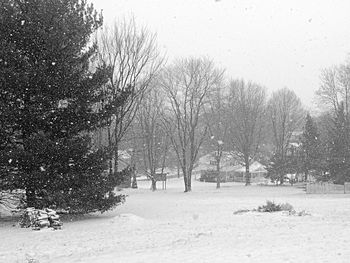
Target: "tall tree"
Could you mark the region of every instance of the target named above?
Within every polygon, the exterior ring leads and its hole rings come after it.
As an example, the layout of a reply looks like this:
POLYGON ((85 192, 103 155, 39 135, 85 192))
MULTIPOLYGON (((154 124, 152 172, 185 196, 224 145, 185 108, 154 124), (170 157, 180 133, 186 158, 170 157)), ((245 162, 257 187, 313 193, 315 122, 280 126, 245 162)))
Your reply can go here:
POLYGON ((330 135, 329 136, 330 139, 329 144, 330 151, 329 160, 329 169, 331 178, 337 183, 342 184, 350 180, 350 142, 350 130, 349 123, 346 118, 344 104, 340 103, 338 110, 336 114, 333 119, 333 127, 329 131, 330 135))
POLYGON ((114 100, 119 98, 120 93, 125 92, 129 92, 126 102, 115 108, 113 112, 113 116, 109 119, 107 133, 109 145, 113 147, 113 157, 114 163, 109 166, 112 171, 112 166, 117 168, 118 160, 117 156, 119 144, 125 136, 131 125, 141 104, 142 100, 147 89, 161 67, 163 60, 158 50, 156 42, 156 35, 144 28, 138 28, 133 18, 114 23, 110 29, 107 25, 97 38, 98 44, 99 64, 110 66, 111 70, 108 75, 108 85, 105 90, 103 103, 109 103, 114 100))
POLYGON ((331 176, 323 176, 325 180, 332 179, 341 183, 346 179, 346 173, 348 170, 346 163, 348 160, 349 134, 350 110, 350 66, 349 61, 343 64, 324 69, 321 73, 321 85, 316 93, 320 102, 322 103, 322 108, 328 105, 328 111, 322 116, 323 136, 326 143, 324 148, 325 156, 323 159, 323 163, 328 163, 328 165, 324 165, 331 176))
POLYGON ((301 157, 301 168, 305 175, 305 182, 308 178, 309 170, 321 170, 320 164, 322 163, 322 159, 321 145, 320 136, 318 131, 316 122, 312 118, 309 113, 306 115, 306 119, 303 132, 301 136, 301 147, 300 151, 301 157))
POLYGON ((330 68, 323 69, 321 73, 321 85, 316 94, 319 100, 322 104, 322 107, 328 106, 336 115, 341 103, 343 104, 345 115, 347 119, 349 114, 350 108, 350 62, 337 66, 334 66, 330 68))
POLYGON ((159 88, 157 81, 154 81, 151 87, 146 94, 137 116, 137 121, 139 128, 139 137, 141 140, 143 147, 143 156, 145 171, 152 182, 152 191, 156 190, 156 184, 157 180, 156 176, 157 170, 161 170, 163 174, 166 163, 167 156, 169 149, 170 141, 169 134, 167 133, 162 120, 164 112, 164 94, 159 88))
POLYGON ((245 175, 246 185, 250 185, 250 173, 249 169, 251 161, 253 160, 258 151, 263 139, 264 118, 266 106, 266 94, 264 88, 254 83, 250 82, 247 83, 242 80, 235 80, 230 82, 230 91, 227 115, 227 121, 230 125, 229 134, 231 149, 238 155, 245 167, 246 171, 245 175))
POLYGON ((163 73, 161 84, 167 95, 168 99, 168 110, 164 119, 168 131, 171 136, 171 140, 183 173, 185 189, 185 192, 191 191, 191 183, 192 171, 200 148, 207 136, 208 130, 205 124, 203 110, 205 103, 207 103, 207 97, 215 86, 221 83, 223 72, 215 68, 213 62, 205 58, 190 58, 176 61, 173 65, 166 68, 163 73))
POLYGON ((288 163, 287 152, 289 148, 292 135, 297 129, 300 129, 302 123, 304 112, 300 100, 293 91, 286 88, 283 88, 273 93, 268 103, 267 118, 271 127, 271 135, 274 148, 274 154, 272 166, 270 168, 270 173, 275 175, 279 180, 282 185, 284 176, 287 171, 288 163))
POLYGON ((203 142, 202 152, 206 152, 209 151, 214 153, 216 163, 217 177, 216 188, 221 188, 221 175, 220 171, 221 165, 221 160, 223 156, 223 152, 227 146, 227 136, 229 127, 229 123, 225 119, 225 113, 227 101, 227 91, 225 83, 218 83, 218 85, 215 85, 211 91, 208 97, 208 102, 206 106, 205 104, 204 111, 206 124, 208 128, 210 139, 203 142))
MULTIPOLYGON (((102 16, 95 11, 93 6, 82 0, 64 0, 46 1, 42 0, 26 1, 9 0, 0 2, 0 96, 1 114, 0 123, 1 133, 6 134, 1 146, 2 167, 6 167, 7 188, 26 190, 27 206, 55 206, 70 209, 75 212, 106 211, 123 200, 122 196, 114 194, 115 180, 104 173, 107 155, 107 149, 92 150, 88 132, 103 124, 109 115, 111 104, 97 111, 93 108, 100 99, 101 88, 107 81, 108 68, 104 67, 98 68, 94 71, 89 71, 89 65, 96 51, 96 45, 90 42, 90 35, 102 25, 102 16)), ((118 104, 122 103, 123 99, 119 97, 118 104)))

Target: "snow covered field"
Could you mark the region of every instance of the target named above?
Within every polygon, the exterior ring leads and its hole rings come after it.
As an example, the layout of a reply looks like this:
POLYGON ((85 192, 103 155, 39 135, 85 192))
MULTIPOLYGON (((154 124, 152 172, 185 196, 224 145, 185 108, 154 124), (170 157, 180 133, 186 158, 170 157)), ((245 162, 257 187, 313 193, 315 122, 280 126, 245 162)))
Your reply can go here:
POLYGON ((119 263, 138 262, 194 262, 198 263, 211 262, 335 262, 350 262, 350 195, 306 195, 301 189, 289 187, 267 187, 257 186, 245 187, 239 184, 225 183, 220 190, 215 189, 215 184, 193 181, 193 193, 183 193, 183 182, 179 179, 173 179, 168 182, 168 189, 151 192, 149 182, 139 182, 139 189, 130 189, 123 191, 129 195, 125 204, 110 212, 100 215, 87 216, 82 219, 64 223, 63 230, 57 231, 47 230, 35 231, 12 226, 12 222, 0 220, 0 262, 51 262, 115 262, 119 263), (232 213, 239 209, 252 209, 264 204, 270 199, 277 203, 288 202, 298 211, 307 210, 311 216, 289 216, 281 212, 275 213, 260 213, 252 212, 236 215, 232 213))

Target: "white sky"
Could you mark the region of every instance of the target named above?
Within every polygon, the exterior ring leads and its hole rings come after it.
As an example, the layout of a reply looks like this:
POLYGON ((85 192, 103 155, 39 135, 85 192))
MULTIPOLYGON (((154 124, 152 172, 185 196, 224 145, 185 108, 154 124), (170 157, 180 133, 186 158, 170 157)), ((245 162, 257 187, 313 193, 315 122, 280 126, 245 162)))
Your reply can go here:
POLYGON ((139 26, 146 26, 158 35, 158 44, 167 55, 170 61, 175 57, 198 56, 205 55, 213 59, 219 67, 226 68, 226 76, 233 78, 242 78, 259 83, 272 91, 283 87, 287 87, 295 91, 307 108, 311 108, 315 90, 319 87, 320 69, 342 63, 347 60, 350 50, 350 0, 344 0, 215 0, 91 0, 97 10, 103 9, 105 24, 110 24, 116 19, 134 15, 139 26))

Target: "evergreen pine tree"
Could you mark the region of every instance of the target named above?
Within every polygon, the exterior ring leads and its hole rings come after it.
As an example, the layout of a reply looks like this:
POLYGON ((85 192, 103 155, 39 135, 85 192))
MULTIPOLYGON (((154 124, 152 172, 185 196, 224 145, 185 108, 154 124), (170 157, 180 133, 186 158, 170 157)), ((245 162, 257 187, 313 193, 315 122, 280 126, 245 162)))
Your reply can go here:
POLYGON ((96 110, 101 97, 101 89, 107 82, 108 68, 102 67, 92 71, 90 64, 96 51, 96 45, 90 42, 90 35, 102 25, 102 16, 95 11, 92 5, 87 4, 85 0, 42 0, 20 1, 10 0, 0 2, 0 127, 1 131, 0 152, 0 165, 4 173, 0 179, 8 189, 25 189, 28 207, 54 206, 82 213, 108 210, 124 200, 124 196, 112 193, 118 181, 105 173, 108 154, 107 149, 92 150, 89 132, 101 126, 110 113, 109 109, 123 102, 123 97, 114 105, 107 105, 104 109, 96 110))
POLYGON ((305 180, 308 180, 308 175, 311 170, 320 170, 321 155, 320 138, 318 131, 317 126, 315 122, 312 118, 308 112, 303 132, 301 138, 301 147, 300 151, 301 157, 301 171, 303 171, 305 175, 305 180))
POLYGON ((285 156, 283 159, 279 154, 275 153, 271 158, 270 161, 267 166, 268 176, 271 180, 272 181, 278 183, 282 185, 284 183, 285 175, 289 173, 296 173, 295 168, 294 161, 295 161, 294 157, 290 156, 285 156))
POLYGON ((270 161, 267 166, 268 176, 273 182, 279 182, 281 185, 283 182, 283 178, 286 172, 286 160, 279 157, 281 156, 276 153, 271 157, 270 161))
POLYGON ((337 111, 333 121, 333 127, 329 131, 329 139, 330 137, 329 146, 329 169, 331 178, 337 183, 342 184, 347 181, 350 181, 350 134, 349 123, 346 117, 343 102, 337 111))

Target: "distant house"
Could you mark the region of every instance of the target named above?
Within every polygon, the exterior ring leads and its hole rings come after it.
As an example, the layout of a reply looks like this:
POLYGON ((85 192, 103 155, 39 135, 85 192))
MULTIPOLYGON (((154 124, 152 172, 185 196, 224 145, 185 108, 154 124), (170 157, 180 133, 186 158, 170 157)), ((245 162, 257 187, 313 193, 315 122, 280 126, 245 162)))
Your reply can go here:
MULTIPOLYGON (((223 152, 220 162, 220 174, 223 181, 228 181, 245 182, 245 167, 241 163, 238 157, 233 153, 227 152, 223 152)), ((216 176, 217 165, 216 156, 217 152, 215 151, 200 157, 194 170, 195 175, 199 174, 204 181, 208 180, 208 175, 211 171, 216 176), (205 175, 205 180, 203 178, 205 175)), ((265 177, 267 175, 267 171, 261 163, 255 161, 250 164, 251 182, 260 183, 269 182, 265 177)), ((212 176, 208 181, 214 181, 216 177, 212 176)))
MULTIPOLYGON (((217 152, 215 151, 200 157, 194 170, 194 171, 211 170, 216 170, 217 168, 217 157, 216 159, 217 152)), ((234 166, 238 164, 239 164, 237 157, 232 154, 233 153, 223 151, 222 154, 220 161, 220 171, 223 167, 234 166)))
MULTIPOLYGON (((249 171, 251 175, 251 180, 249 180, 253 183, 268 183, 269 179, 266 178, 267 172, 266 167, 257 161, 255 161, 250 164, 249 171)), ((238 167, 233 171, 234 181, 238 181, 245 182, 245 173, 246 169, 245 166, 241 165, 238 167)))
POLYGON ((286 151, 287 156, 294 156, 299 150, 301 146, 301 144, 300 140, 303 132, 301 131, 294 131, 291 135, 290 140, 289 138, 287 149, 287 153, 286 151))

